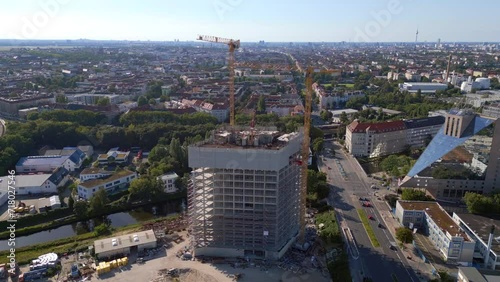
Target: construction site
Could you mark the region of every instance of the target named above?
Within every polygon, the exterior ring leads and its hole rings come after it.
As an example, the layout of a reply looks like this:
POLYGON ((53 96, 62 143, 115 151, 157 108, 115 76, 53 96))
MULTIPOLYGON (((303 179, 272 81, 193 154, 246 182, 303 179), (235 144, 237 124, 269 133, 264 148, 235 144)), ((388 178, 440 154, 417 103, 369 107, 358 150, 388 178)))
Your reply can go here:
POLYGON ((209 139, 189 147, 189 166, 193 168, 192 183, 188 191, 189 224, 192 246, 196 256, 203 255, 210 256, 279 259, 294 242, 299 233, 300 225, 300 186, 302 132, 297 132, 286 134, 278 132, 275 128, 246 128, 228 127, 215 130, 209 139))

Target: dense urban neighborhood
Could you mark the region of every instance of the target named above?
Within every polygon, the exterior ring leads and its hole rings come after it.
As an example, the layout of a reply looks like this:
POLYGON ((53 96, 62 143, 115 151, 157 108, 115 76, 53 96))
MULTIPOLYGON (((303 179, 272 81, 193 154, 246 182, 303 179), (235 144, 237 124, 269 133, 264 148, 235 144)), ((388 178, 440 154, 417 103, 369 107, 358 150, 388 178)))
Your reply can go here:
POLYGON ((500 43, 449 43, 445 42, 385 43, 250 43, 199 36, 198 41, 168 42, 70 40, 42 41, 19 40, 14 47, 0 40, 0 237, 0 278, 15 281, 96 281, 343 281, 496 281, 500 275, 500 177, 500 81, 500 43))

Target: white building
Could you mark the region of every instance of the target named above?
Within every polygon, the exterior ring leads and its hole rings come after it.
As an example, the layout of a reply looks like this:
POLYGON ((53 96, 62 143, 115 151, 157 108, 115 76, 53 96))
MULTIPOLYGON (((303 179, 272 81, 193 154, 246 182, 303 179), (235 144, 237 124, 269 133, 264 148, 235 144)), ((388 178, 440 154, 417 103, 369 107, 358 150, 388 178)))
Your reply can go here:
POLYGON ((109 258, 116 255, 125 255, 130 254, 132 247, 136 247, 138 252, 147 249, 157 248, 157 239, 155 235, 153 230, 147 230, 145 231, 138 232, 131 234, 123 235, 112 238, 101 239, 94 242, 94 247, 95 253, 99 259, 109 258))
POLYGON ((69 171, 73 171, 80 168, 86 156, 80 149, 73 147, 66 147, 61 150, 50 150, 56 152, 56 154, 47 155, 41 156, 32 156, 24 157, 20 158, 16 166, 16 171, 19 173, 28 173, 47 172, 51 172, 60 167, 63 167, 69 171))
POLYGON ((103 178, 111 175, 112 173, 113 172, 103 170, 99 168, 85 168, 85 169, 81 171, 79 178, 81 182, 85 182, 85 181, 99 178, 103 178))
POLYGON ((453 219, 467 235, 471 237, 476 242, 474 252, 474 259, 479 262, 482 262, 484 268, 496 270, 500 270, 500 221, 498 217, 494 218, 479 215, 460 213, 462 214, 453 213, 453 219))
MULTIPOLYGON (((63 168, 60 168, 53 172, 54 173, 46 174, 20 175, 16 175, 15 180, 16 195, 44 194, 51 194, 58 193, 57 188, 65 185, 69 179, 69 174, 67 170, 63 168)), ((0 177, 0 191, 8 191, 8 184, 9 180, 8 176, 0 177)))
POLYGON ((123 100, 122 99, 121 95, 113 94, 95 94, 88 93, 84 94, 67 95, 68 101, 72 102, 76 102, 87 105, 95 105, 99 99, 105 98, 109 99, 111 105, 114 105, 119 103, 123 100))
POLYGON ((119 164, 126 163, 128 160, 129 154, 130 152, 119 151, 119 148, 112 148, 106 153, 108 154, 100 154, 97 159, 100 165, 111 164, 116 163, 114 164, 119 164))
POLYGON ((397 201, 395 215, 400 224, 406 227, 420 229, 426 234, 443 259, 448 263, 460 263, 468 265, 472 265, 474 250, 476 243, 464 232, 441 206, 437 202, 423 201, 397 201))
POLYGON ((344 91, 334 90, 328 94, 322 85, 315 83, 313 85, 313 89, 319 98, 321 108, 324 109, 339 107, 339 105, 343 105, 350 99, 367 96, 364 92, 356 90, 352 91, 344 91))
POLYGON ((411 93, 415 93, 419 90, 423 93, 434 93, 439 90, 447 90, 448 86, 447 84, 439 83, 414 82, 406 82, 404 83, 399 85, 400 90, 405 91, 407 91, 411 93))
POLYGON ((168 173, 158 177, 157 179, 162 181, 162 182, 164 186, 164 192, 169 193, 174 193, 178 191, 178 189, 175 184, 175 182, 178 178, 179 177, 175 172, 171 172, 169 173, 168 173))
POLYGON ((94 179, 83 182, 78 185, 78 193, 79 197, 88 200, 93 196, 95 192, 102 188, 109 194, 115 193, 120 191, 127 187, 130 182, 137 177, 137 173, 128 170, 125 170, 114 173, 109 176, 104 178, 94 179))
POLYGON ((358 113, 358 110, 352 109, 342 109, 338 110, 330 110, 330 113, 332 113, 332 122, 335 123, 341 123, 340 118, 342 115, 342 113, 345 113, 349 119, 356 113, 358 113))

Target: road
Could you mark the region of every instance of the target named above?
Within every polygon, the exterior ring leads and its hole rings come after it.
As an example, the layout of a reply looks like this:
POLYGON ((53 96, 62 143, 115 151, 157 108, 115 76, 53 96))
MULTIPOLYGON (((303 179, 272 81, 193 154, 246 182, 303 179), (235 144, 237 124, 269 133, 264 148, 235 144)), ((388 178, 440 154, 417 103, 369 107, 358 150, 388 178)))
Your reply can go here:
POLYGON ((389 207, 383 202, 378 200, 374 191, 370 191, 371 181, 363 172, 357 161, 343 151, 338 145, 334 145, 331 141, 325 141, 325 148, 335 149, 335 157, 323 156, 318 160, 321 170, 327 173, 328 181, 332 189, 328 199, 329 204, 333 205, 341 220, 341 226, 350 228, 359 253, 359 258, 357 259, 351 255, 350 260, 354 281, 362 281, 362 277, 368 277, 377 282, 396 281, 412 281, 417 282, 419 279, 409 265, 404 255, 399 249, 395 250, 390 249, 390 242, 396 241, 385 227, 385 222, 378 211, 384 209, 388 211, 389 207), (364 209, 368 215, 372 215, 374 219, 370 223, 379 242, 381 247, 374 248, 360 220, 356 209, 364 209), (369 198, 371 203, 375 207, 362 207, 359 198, 369 198), (378 227, 379 221, 384 228, 378 227))

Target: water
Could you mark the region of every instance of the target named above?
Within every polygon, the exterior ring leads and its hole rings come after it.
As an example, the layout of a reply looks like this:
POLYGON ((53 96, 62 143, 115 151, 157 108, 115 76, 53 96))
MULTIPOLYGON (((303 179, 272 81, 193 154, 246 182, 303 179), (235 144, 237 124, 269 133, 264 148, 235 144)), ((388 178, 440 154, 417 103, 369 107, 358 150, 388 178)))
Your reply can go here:
MULTIPOLYGON (((19 248, 35 244, 48 242, 69 237, 83 233, 88 232, 88 222, 80 222, 66 225, 53 229, 39 232, 29 235, 21 237, 16 237, 16 248, 19 248)), ((109 215, 107 217, 111 222, 111 227, 120 227, 146 221, 156 217, 152 212, 153 207, 146 207, 126 212, 122 212, 109 215)), ((157 211, 157 216, 163 216, 171 213, 176 212, 175 207, 177 203, 167 203, 159 206, 154 206, 157 211)), ((0 240, 0 251, 8 250, 11 247, 7 245, 7 240, 0 240)), ((100 219, 96 219, 96 224, 99 224, 100 219)))

